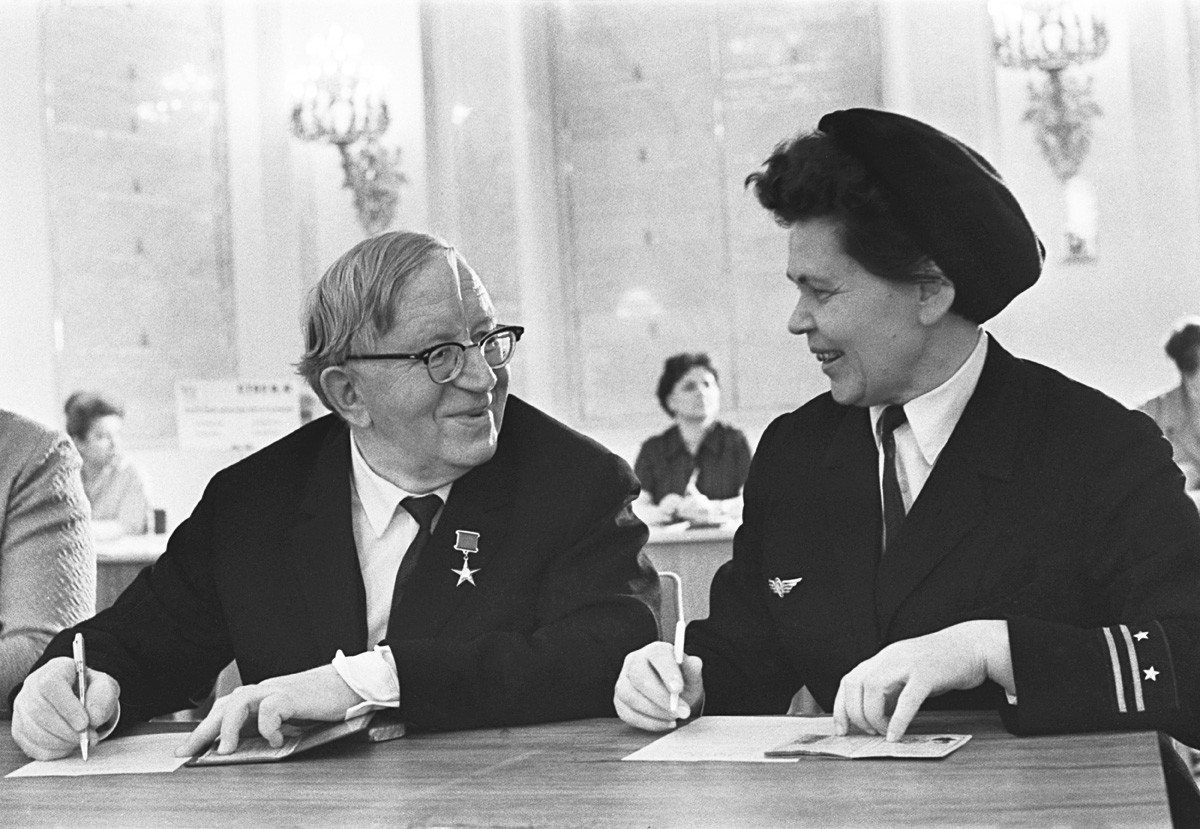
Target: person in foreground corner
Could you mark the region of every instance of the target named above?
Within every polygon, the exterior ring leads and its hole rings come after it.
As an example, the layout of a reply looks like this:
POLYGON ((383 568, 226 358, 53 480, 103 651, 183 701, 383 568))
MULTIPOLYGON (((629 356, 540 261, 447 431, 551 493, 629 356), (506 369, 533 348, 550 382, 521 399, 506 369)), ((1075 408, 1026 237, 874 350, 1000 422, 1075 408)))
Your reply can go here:
POLYGON ((773 421, 762 437, 745 488, 744 522, 734 541, 733 558, 713 578, 710 617, 689 625, 682 671, 664 642, 630 653, 614 690, 621 718, 643 729, 663 730, 699 710, 714 714, 782 713, 801 700, 832 714, 839 734, 855 730, 899 740, 920 707, 996 709, 1016 734, 1157 728, 1200 746, 1200 522, 1167 443, 1151 419, 1047 367, 1012 356, 981 326, 1039 278, 1044 250, 1012 194, 985 158, 925 123, 884 111, 852 109, 824 115, 816 131, 782 144, 747 182, 788 233, 787 277, 799 292, 788 330, 802 336, 830 382, 830 392, 773 421), (681 693, 677 711, 668 710, 670 691, 681 693))
POLYGON ((460 254, 439 238, 394 231, 357 244, 327 271, 309 297, 302 373, 332 412, 214 476, 193 514, 174 532, 162 557, 138 576, 113 607, 55 637, 15 698, 12 734, 25 753, 42 760, 71 753, 85 728, 94 741, 109 730, 192 705, 207 694, 220 670, 235 657, 245 685, 220 698, 178 752, 193 755, 217 739, 219 753, 231 752, 247 719, 274 745, 281 744, 280 722, 296 718, 335 721, 375 708, 393 708, 411 728, 442 730, 612 715, 611 688, 626 652, 656 638, 657 580, 640 551, 648 532, 629 508, 639 489, 627 462, 508 393, 509 368, 522 328, 498 324, 487 291, 460 254), (90 682, 86 713, 72 693, 71 638, 77 630, 86 637, 90 682))

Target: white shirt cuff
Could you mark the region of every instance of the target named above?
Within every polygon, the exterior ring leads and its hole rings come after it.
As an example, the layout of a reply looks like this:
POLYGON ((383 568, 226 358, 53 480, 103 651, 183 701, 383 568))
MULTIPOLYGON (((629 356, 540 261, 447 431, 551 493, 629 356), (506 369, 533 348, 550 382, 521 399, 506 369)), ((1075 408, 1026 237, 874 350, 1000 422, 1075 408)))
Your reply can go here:
POLYGON ((1005 691, 1007 701, 1010 706, 1017 706, 1018 702, 1017 695, 1005 691))
POLYGON ((400 691, 398 674, 390 647, 386 645, 378 645, 372 650, 348 657, 339 649, 331 662, 344 682, 364 700, 346 710, 344 718, 348 720, 368 712, 385 708, 398 708, 400 701, 400 691))

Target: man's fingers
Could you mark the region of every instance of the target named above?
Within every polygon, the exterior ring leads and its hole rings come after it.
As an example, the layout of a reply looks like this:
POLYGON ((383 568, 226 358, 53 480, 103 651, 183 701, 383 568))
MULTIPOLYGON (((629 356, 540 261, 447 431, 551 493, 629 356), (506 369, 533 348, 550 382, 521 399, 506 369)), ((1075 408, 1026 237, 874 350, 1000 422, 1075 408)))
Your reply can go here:
POLYGON ((27 718, 18 725, 14 724, 13 735, 27 755, 36 760, 54 760, 68 755, 79 747, 78 734, 70 731, 61 720, 56 721, 68 732, 63 736, 49 730, 40 723, 27 718))
POLYGON ((46 708, 50 709, 60 718, 77 734, 86 729, 88 725, 88 717, 74 689, 74 678, 73 674, 70 682, 65 682, 59 677, 52 675, 40 677, 34 689, 35 695, 40 695, 46 708))
POLYGON ((898 741, 905 733, 927 696, 927 692, 915 683, 910 683, 904 687, 899 696, 886 732, 888 741, 898 741))

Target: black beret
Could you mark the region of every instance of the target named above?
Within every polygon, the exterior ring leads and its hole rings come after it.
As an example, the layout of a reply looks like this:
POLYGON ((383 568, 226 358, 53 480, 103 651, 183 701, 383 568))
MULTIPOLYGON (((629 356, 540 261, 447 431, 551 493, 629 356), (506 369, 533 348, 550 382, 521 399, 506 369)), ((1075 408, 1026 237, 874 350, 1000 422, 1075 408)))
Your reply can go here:
POLYGON ((1038 279, 1046 250, 1000 176, 985 158, 958 140, 922 122, 898 114, 865 108, 829 112, 817 125, 840 149, 861 162, 915 243, 925 251, 956 286, 956 306, 969 319, 980 323, 994 316, 1038 279))

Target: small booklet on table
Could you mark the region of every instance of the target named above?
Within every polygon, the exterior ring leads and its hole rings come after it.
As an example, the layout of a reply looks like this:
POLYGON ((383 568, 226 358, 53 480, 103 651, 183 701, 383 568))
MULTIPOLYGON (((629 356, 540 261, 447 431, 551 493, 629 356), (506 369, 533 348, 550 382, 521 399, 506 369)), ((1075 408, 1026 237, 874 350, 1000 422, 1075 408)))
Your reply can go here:
POLYGON ((937 759, 947 756, 970 740, 971 735, 938 734, 922 735, 905 735, 897 742, 888 742, 884 737, 861 734, 841 736, 805 734, 786 744, 765 752, 766 757, 794 757, 806 755, 818 755, 849 759, 886 758, 913 759, 937 759))
POLYGON ((187 766, 197 766, 276 762, 324 744, 356 735, 367 741, 378 742, 404 736, 405 723, 393 717, 384 716, 376 717, 379 712, 369 712, 352 719, 338 722, 297 721, 285 723, 282 728, 284 740, 280 747, 272 747, 267 740, 257 733, 241 737, 237 748, 229 754, 218 754, 216 742, 204 752, 187 761, 187 766))

